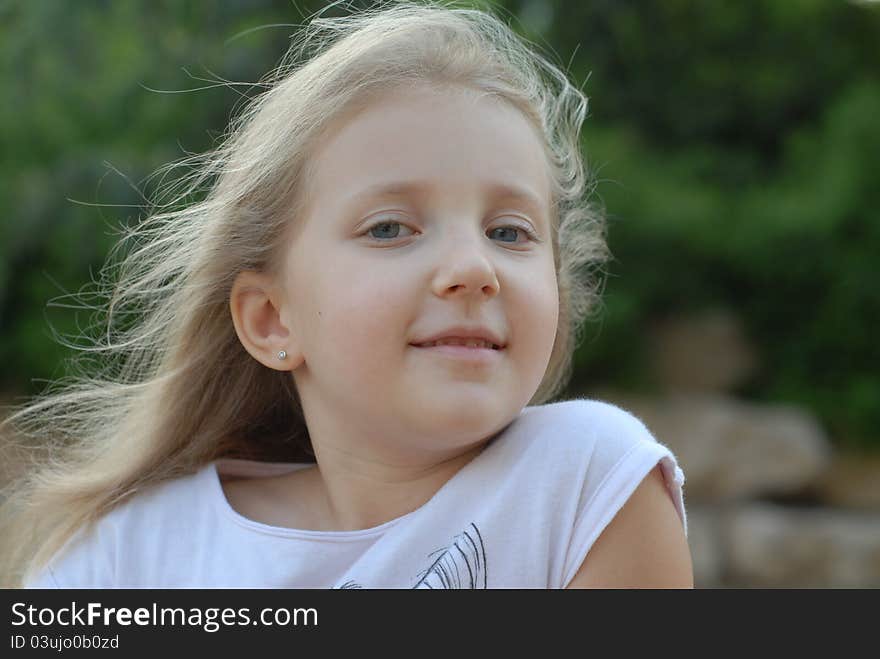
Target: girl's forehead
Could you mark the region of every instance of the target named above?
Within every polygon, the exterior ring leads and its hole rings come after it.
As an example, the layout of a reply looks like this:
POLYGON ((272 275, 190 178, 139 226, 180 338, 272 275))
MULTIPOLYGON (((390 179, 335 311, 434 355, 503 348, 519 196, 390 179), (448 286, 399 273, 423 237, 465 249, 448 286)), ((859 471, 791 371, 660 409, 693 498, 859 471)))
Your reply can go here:
POLYGON ((549 171, 543 139, 529 120, 516 108, 488 96, 465 92, 444 94, 416 91, 395 93, 381 97, 341 124, 314 152, 311 164, 313 192, 317 197, 329 196, 346 203, 372 195, 420 192, 427 195, 432 188, 459 191, 478 189, 547 205, 549 198, 549 171))

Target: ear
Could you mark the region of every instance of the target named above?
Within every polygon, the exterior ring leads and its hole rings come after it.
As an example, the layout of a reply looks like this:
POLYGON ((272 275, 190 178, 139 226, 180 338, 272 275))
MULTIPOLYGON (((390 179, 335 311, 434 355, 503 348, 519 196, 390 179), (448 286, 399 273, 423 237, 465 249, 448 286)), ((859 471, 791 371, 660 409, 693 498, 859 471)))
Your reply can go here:
POLYGON ((295 369, 304 360, 300 348, 289 326, 290 322, 285 317, 285 301, 282 292, 268 275, 253 271, 242 271, 237 275, 232 287, 230 297, 230 309, 236 332, 243 346, 253 357, 266 366, 276 370, 287 371, 295 369), (287 354, 286 359, 279 359, 278 354, 283 349, 287 354))

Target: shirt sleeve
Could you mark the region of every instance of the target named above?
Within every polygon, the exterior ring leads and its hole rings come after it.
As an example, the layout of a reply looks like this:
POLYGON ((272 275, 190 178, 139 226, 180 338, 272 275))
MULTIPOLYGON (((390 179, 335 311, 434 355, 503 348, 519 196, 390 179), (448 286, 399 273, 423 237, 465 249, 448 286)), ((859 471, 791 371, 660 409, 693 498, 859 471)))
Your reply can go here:
POLYGON ((573 579, 595 541, 645 478, 659 463, 669 495, 681 520, 685 535, 687 535, 687 519, 683 493, 685 477, 674 455, 669 448, 657 441, 640 421, 622 410, 618 410, 617 422, 610 434, 607 427, 597 441, 597 448, 590 465, 564 565, 563 588, 573 579))

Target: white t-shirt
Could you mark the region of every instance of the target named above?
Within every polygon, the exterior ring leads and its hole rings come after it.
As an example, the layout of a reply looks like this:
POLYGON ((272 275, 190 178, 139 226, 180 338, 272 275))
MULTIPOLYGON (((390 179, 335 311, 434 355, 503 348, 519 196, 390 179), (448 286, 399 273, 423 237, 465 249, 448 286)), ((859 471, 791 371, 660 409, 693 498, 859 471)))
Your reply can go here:
POLYGON ((683 492, 684 475, 671 451, 656 440, 636 417, 613 405, 599 401, 578 399, 525 408, 509 426, 418 509, 374 528, 351 531, 314 531, 271 526, 243 517, 228 504, 219 481, 219 473, 254 477, 274 475, 309 466, 220 459, 193 474, 153 486, 112 510, 93 526, 79 532, 26 587, 45 588, 179 587, 330 588, 564 588, 570 582, 596 539, 641 482, 659 461, 671 499, 687 532, 683 492))

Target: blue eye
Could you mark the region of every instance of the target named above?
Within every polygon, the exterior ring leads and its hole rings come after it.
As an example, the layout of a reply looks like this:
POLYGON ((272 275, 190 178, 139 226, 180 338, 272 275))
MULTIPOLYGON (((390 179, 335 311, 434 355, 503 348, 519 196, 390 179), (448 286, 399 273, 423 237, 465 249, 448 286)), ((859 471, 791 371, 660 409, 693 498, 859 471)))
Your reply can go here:
MULTIPOLYGON (((493 232, 501 230, 510 230, 522 232, 526 236, 528 240, 537 241, 537 237, 535 234, 524 227, 517 225, 505 225, 507 226, 497 227, 491 230, 493 232)), ((512 242, 516 242, 515 238, 512 242)), ((505 242, 511 242, 509 241, 502 241, 505 242)))
POLYGON ((366 233, 369 233, 371 237, 382 239, 394 239, 399 237, 399 227, 403 226, 400 222, 388 221, 383 221, 373 225, 366 230, 366 233), (398 231, 385 231, 386 228, 398 227, 398 231), (379 236, 372 233, 375 229, 382 229, 379 236))

